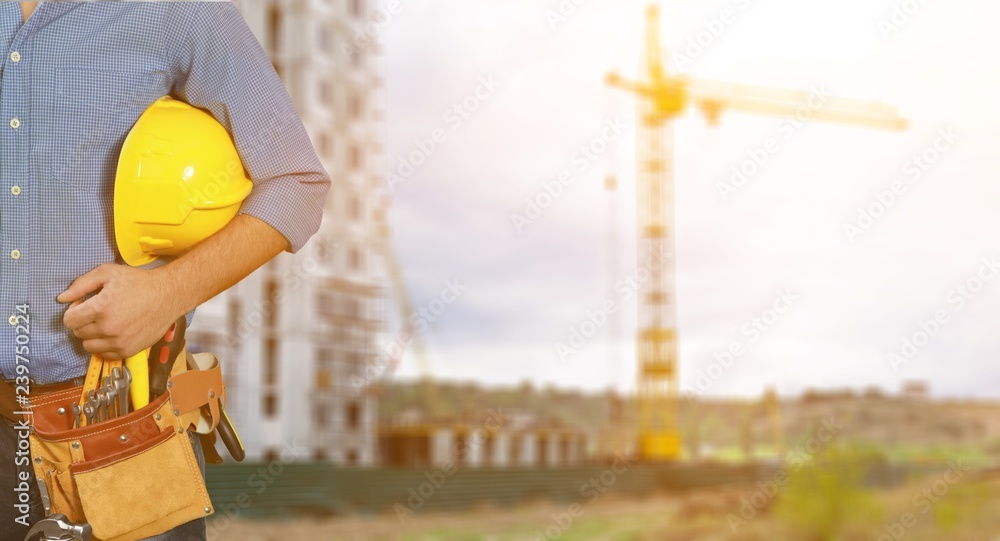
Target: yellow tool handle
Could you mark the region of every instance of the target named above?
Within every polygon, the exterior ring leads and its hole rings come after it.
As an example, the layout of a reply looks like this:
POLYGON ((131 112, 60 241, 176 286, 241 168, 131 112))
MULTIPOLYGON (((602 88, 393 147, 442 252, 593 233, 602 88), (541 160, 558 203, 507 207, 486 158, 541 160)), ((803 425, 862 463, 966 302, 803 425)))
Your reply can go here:
POLYGON ((148 357, 150 349, 148 348, 126 359, 125 363, 131 373, 132 379, 129 391, 133 410, 137 410, 145 406, 149 403, 149 380, 148 357))
POLYGON ((88 369, 82 389, 81 396, 78 403, 82 409, 84 404, 87 400, 88 391, 97 389, 100 385, 103 368, 103 359, 95 354, 91 354, 91 358, 89 364, 88 369))

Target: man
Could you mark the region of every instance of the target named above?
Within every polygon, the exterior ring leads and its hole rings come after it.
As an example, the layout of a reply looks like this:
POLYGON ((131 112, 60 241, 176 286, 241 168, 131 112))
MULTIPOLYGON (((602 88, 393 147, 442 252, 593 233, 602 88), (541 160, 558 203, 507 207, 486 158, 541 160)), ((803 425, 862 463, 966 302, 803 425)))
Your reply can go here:
MULTIPOLYGON (((119 360, 142 350, 159 339, 174 320, 234 284, 282 251, 296 252, 318 228, 330 180, 316 156, 287 93, 267 57, 235 7, 227 2, 128 3, 4 2, 0 4, 0 184, 0 247, 0 316, 14 315, 17 306, 26 306, 30 319, 30 375, 33 393, 45 386, 82 380, 91 353, 119 360), (126 134, 146 106, 166 94, 210 112, 231 134, 254 187, 236 216, 225 228, 177 259, 134 269, 119 263, 112 226, 112 191, 117 157, 126 134)), ((22 540, 27 530, 17 523, 14 453, 17 439, 9 423, 0 424, 0 539, 22 540)), ((8 381, 15 375, 16 324, 0 328, 0 370, 8 381)), ((187 541, 206 538, 204 518, 181 526, 154 539, 187 541)), ((33 475, 31 523, 41 518, 42 510, 33 475)), ((193 438, 203 468, 201 449, 193 438)))

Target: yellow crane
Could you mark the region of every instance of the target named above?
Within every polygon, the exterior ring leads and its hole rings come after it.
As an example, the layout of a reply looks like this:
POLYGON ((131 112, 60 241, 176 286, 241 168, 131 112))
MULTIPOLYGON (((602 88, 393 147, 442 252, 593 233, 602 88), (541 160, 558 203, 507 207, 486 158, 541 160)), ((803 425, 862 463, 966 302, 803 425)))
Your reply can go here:
POLYGON ((674 201, 672 121, 691 105, 698 107, 713 126, 723 110, 772 115, 791 115, 802 120, 822 121, 893 130, 906 129, 907 122, 889 105, 852 99, 827 97, 820 101, 807 92, 693 79, 668 73, 660 45, 658 8, 654 3, 646 11, 646 37, 641 65, 645 72, 642 80, 628 80, 613 73, 607 76, 607 84, 629 91, 637 96, 637 177, 636 181, 638 253, 639 266, 645 266, 651 255, 659 257, 666 262, 650 270, 650 279, 639 297, 637 343, 637 387, 639 405, 638 456, 645 460, 675 460, 680 458, 682 446, 678 427, 678 339, 676 326, 674 201))
POLYGON ((408 346, 412 343, 414 356, 418 363, 421 374, 421 382, 423 398, 426 404, 425 418, 432 419, 440 413, 439 401, 434 384, 431 379, 431 362, 421 333, 415 327, 412 318, 416 312, 409 297, 400 265, 396 255, 385 210, 378 210, 375 216, 375 233, 382 249, 381 256, 390 280, 391 286, 401 317, 401 329, 395 339, 399 349, 389 358, 383 372, 378 379, 377 392, 385 392, 408 346))
POLYGON ((769 421, 771 429, 775 453, 778 461, 785 461, 786 446, 784 430, 784 424, 781 409, 780 400, 774 388, 767 388, 764 395, 763 402, 769 421))

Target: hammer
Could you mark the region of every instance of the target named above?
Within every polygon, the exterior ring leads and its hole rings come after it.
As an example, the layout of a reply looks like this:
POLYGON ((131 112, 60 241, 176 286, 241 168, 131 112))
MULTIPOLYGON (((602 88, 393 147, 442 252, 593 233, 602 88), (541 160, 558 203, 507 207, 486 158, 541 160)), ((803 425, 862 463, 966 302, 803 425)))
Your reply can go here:
POLYGON ((70 522, 66 516, 62 514, 54 514, 43 519, 32 526, 25 538, 25 541, 90 541, 92 534, 92 527, 88 524, 77 524, 70 522))

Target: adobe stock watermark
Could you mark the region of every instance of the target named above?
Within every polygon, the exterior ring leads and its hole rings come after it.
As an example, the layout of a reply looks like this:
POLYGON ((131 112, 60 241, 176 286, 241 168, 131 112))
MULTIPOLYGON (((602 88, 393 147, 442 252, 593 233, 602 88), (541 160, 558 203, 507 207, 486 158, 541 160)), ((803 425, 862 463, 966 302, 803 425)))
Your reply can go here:
POLYGON ((409 488, 406 504, 397 503, 392 507, 400 523, 404 524, 407 518, 421 509, 448 481, 459 469, 459 464, 467 463, 467 457, 485 444, 487 438, 502 429, 505 424, 511 419, 512 414, 503 412, 502 408, 488 410, 485 421, 482 426, 471 432, 469 438, 456 441, 452 447, 453 456, 458 460, 444 460, 436 470, 424 472, 425 481, 415 488, 409 488))
POLYGON ((868 232, 888 211, 909 188, 913 184, 922 178, 925 173, 949 151, 960 137, 952 127, 937 129, 934 141, 913 155, 902 166, 901 171, 905 178, 898 178, 894 180, 884 189, 873 192, 873 196, 869 203, 856 208, 857 216, 853 222, 843 222, 842 228, 850 243, 854 244, 857 238, 868 232))
POLYGON ((357 54, 366 48, 373 42, 377 41, 381 35, 391 23, 396 15, 403 11, 404 4, 399 0, 388 0, 384 6, 379 6, 371 12, 368 22, 361 28, 354 28, 355 34, 350 43, 342 42, 341 51, 344 58, 350 61, 357 54))
POLYGON ((317 236, 311 249, 305 257, 299 258, 280 278, 278 282, 279 286, 273 294, 256 301, 249 309, 238 317, 235 333, 226 333, 225 339, 227 347, 234 348, 250 337, 263 325, 266 318, 281 306, 282 301, 288 294, 296 291, 304 285, 310 276, 315 275, 323 263, 329 259, 338 243, 331 238, 324 236, 317 236))
POLYGON ((228 160, 223 170, 207 171, 209 181, 198 187, 193 181, 188 188, 188 199, 179 202, 177 206, 177 223, 181 223, 187 220, 190 215, 195 209, 212 208, 219 204, 219 197, 226 190, 232 192, 234 187, 238 189, 251 184, 246 179, 244 168, 239 160, 228 160), (241 186, 233 186, 236 182, 241 186))
POLYGON ((786 453, 784 465, 776 470, 771 479, 757 483, 755 491, 749 496, 741 497, 739 513, 727 513, 726 520, 731 530, 734 534, 756 516, 777 495, 781 488, 787 485, 790 480, 789 474, 800 470, 813 459, 816 455, 832 442, 843 429, 845 425, 836 423, 834 417, 822 418, 820 429, 807 442, 786 453))
POLYGON ((782 147, 779 141, 779 137, 786 143, 793 138, 801 127, 812 119, 814 113, 825 106, 831 100, 831 94, 823 84, 811 87, 802 104, 792 112, 778 119, 773 126, 777 136, 767 138, 759 145, 750 147, 746 151, 747 157, 731 166, 728 180, 718 181, 716 187, 724 203, 734 194, 746 186, 749 181, 767 164, 773 155, 780 151, 782 147))
POLYGON ((610 148, 611 144, 621 136, 627 126, 622 117, 617 116, 605 120, 601 133, 586 143, 579 146, 570 158, 571 165, 575 166, 575 173, 573 168, 564 169, 558 174, 556 179, 542 181, 542 189, 538 190, 535 195, 526 197, 523 213, 515 212, 510 216, 513 227, 518 234, 522 234, 526 227, 534 223, 564 192, 565 188, 573 184, 576 179, 575 174, 581 174, 590 168, 610 148))
POLYGON ((600 306, 593 310, 585 311, 584 319, 570 329, 567 342, 557 342, 555 348, 560 360, 565 361, 580 350, 607 322, 609 317, 617 312, 621 307, 621 303, 627 301, 637 294, 639 289, 648 282, 651 278, 671 257, 660 252, 651 252, 647 257, 645 262, 634 271, 616 282, 614 290, 619 296, 606 299, 600 306))
POLYGON ((386 173, 387 189, 392 193, 398 185, 410 179, 415 173, 436 151, 440 146, 448 141, 448 130, 454 132, 458 129, 495 94, 500 85, 491 75, 480 77, 477 85, 474 90, 462 99, 455 102, 442 115, 443 126, 435 128, 426 136, 415 139, 410 151, 403 155, 398 157, 396 167, 386 173))
POLYGON ((908 511, 902 513, 894 520, 883 523, 883 533, 872 541, 900 541, 905 535, 907 531, 916 526, 919 516, 928 514, 934 506, 945 498, 953 486, 957 485, 968 471, 968 467, 962 464, 962 459, 952 460, 947 461, 948 468, 942 476, 929 486, 926 486, 911 497, 911 505, 919 510, 919 515, 914 512, 908 511))
POLYGON ((390 342, 382 346, 382 350, 366 366, 363 374, 350 376, 350 384, 357 393, 361 391, 385 376, 389 372, 390 368, 397 365, 409 344, 413 339, 413 333, 422 333, 433 323, 444 314, 448 307, 458 300, 468 288, 468 284, 464 284, 457 278, 452 278, 443 281, 443 286, 437 297, 407 316, 409 324, 390 342))
MULTIPOLYGON (((308 448, 298 446, 293 440, 292 444, 286 442, 278 458, 270 461, 265 465, 260 466, 256 471, 248 476, 246 480, 247 488, 254 488, 253 494, 261 495, 284 473, 286 464, 308 457, 309 452, 308 448)), ((235 496, 234 501, 216 507, 216 515, 207 523, 208 538, 213 538, 221 532, 229 528, 234 521, 248 508, 253 504, 253 496, 246 489, 235 496)))
POLYGON ((981 263, 976 272, 946 294, 946 307, 936 310, 930 318, 918 320, 917 329, 911 334, 900 339, 901 344, 898 349, 887 354, 888 361, 893 370, 898 372, 900 367, 912 361, 922 349, 930 343, 952 319, 955 314, 964 309, 971 300, 982 291, 986 284, 995 278, 1000 270, 1000 262, 995 255, 981 257, 981 263))
POLYGON ((559 0, 554 9, 550 8, 545 10, 545 16, 551 30, 554 31, 558 29, 558 25, 565 23, 573 16, 577 13, 578 9, 590 0, 559 0))
POLYGON ((928 0, 904 0, 904 1, 892 4, 889 16, 878 20, 878 27, 884 41, 887 42, 905 25, 920 11, 923 6, 927 4, 928 0))
POLYGON ((583 504, 576 502, 569 505, 563 513, 550 513, 550 523, 542 529, 535 529, 529 541, 557 541, 571 528, 575 521, 583 516, 586 507, 595 504, 617 481, 620 476, 627 473, 632 464, 621 452, 616 452, 615 459, 610 466, 595 477, 593 477, 581 486, 579 492, 581 497, 587 499, 583 504))
POLYGON ((747 351, 746 346, 757 342, 763 334, 776 325, 779 320, 800 298, 799 294, 788 288, 779 291, 776 297, 772 301, 769 307, 751 318, 741 326, 740 332, 748 341, 738 340, 733 340, 726 349, 713 354, 714 361, 707 368, 697 371, 693 386, 685 386, 685 392, 696 395, 706 392, 732 367, 736 360, 743 356, 747 351))
POLYGON ((676 70, 681 73, 687 67, 691 65, 716 43, 730 26, 734 24, 739 17, 739 12, 745 12, 751 5, 751 0, 730 0, 737 9, 724 8, 714 17, 702 21, 703 30, 699 31, 696 35, 688 37, 683 48, 671 54, 671 59, 676 70))

